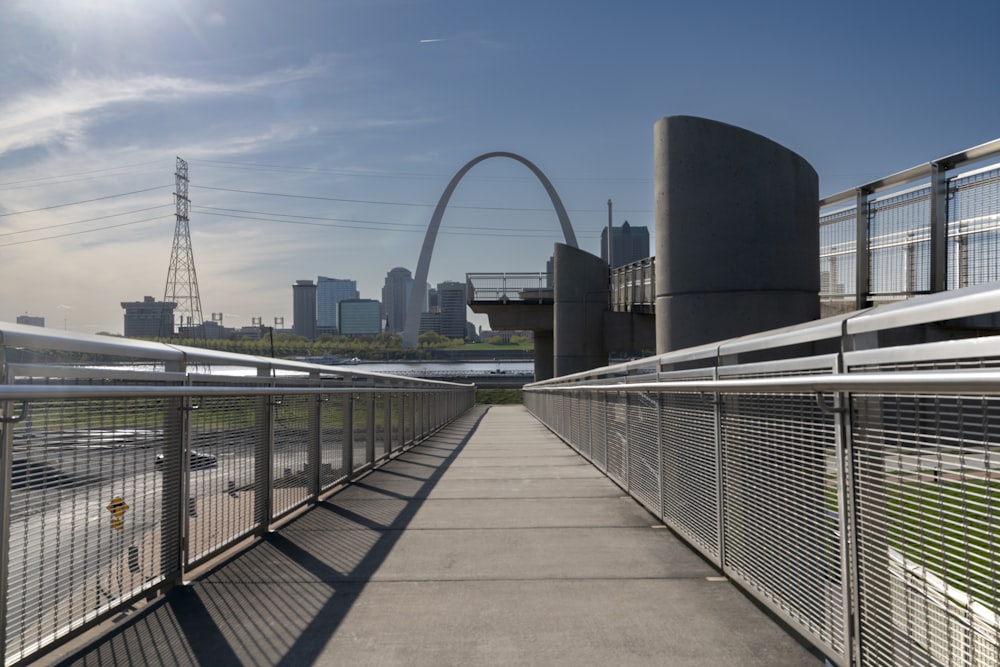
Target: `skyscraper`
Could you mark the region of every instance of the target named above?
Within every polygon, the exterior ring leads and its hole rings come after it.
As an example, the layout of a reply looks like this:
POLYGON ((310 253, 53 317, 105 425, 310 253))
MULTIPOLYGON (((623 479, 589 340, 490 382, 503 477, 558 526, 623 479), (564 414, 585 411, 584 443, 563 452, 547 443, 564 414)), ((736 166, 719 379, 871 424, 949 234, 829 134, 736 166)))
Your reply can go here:
MULTIPOLYGON (((620 227, 612 227, 612 268, 614 268, 649 257, 649 232, 646 226, 631 226, 626 220, 620 227)), ((603 228, 601 239, 601 258, 608 263, 608 228, 603 228)))
POLYGON ((441 315, 440 333, 449 338, 464 339, 467 333, 467 321, 466 284, 461 282, 445 281, 437 285, 438 302, 441 315))
POLYGON ((341 335, 373 335, 381 332, 381 303, 371 299, 345 299, 338 304, 340 328, 341 335))
POLYGON ((407 306, 413 287, 413 279, 410 271, 402 267, 396 267, 388 272, 382 290, 382 303, 386 325, 386 331, 399 333, 404 332, 407 306))
POLYGON ((293 334, 312 340, 316 339, 316 325, 317 287, 312 280, 297 280, 293 286, 293 334))
POLYGON ((338 311, 338 305, 341 301, 349 299, 356 299, 360 297, 355 280, 331 278, 323 276, 317 277, 316 308, 317 329, 319 333, 331 333, 335 330, 339 330, 338 311))
POLYGON ((121 302, 121 307, 125 309, 124 320, 124 337, 157 338, 169 338, 173 336, 174 309, 178 306, 175 302, 163 302, 157 301, 151 296, 145 296, 142 302, 121 302))

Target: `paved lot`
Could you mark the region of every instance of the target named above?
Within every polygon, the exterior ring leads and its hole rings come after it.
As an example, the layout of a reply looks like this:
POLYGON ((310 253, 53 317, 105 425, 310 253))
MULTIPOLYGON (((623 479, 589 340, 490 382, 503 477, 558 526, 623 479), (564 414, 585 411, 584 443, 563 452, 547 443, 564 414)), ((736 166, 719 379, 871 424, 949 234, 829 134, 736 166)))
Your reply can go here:
POLYGON ((202 578, 115 625, 99 642, 78 653, 58 655, 64 665, 428 665, 730 665, 771 667, 819 665, 823 663, 730 584, 617 487, 545 429, 520 406, 478 407, 427 441, 335 495, 202 578))

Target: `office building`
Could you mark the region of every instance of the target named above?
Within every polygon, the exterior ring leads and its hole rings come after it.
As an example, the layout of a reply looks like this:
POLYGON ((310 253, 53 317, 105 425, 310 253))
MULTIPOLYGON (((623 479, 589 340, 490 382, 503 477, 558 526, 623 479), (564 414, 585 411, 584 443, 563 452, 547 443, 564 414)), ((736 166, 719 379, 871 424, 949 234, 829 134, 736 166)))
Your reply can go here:
POLYGON ((297 280, 293 287, 293 322, 292 333, 313 341, 316 337, 316 329, 317 285, 311 280, 297 280))
POLYGON ((445 281, 437 285, 438 304, 441 315, 440 333, 448 338, 465 339, 467 332, 467 319, 466 286, 465 282, 445 281))
POLYGON ((348 336, 361 335, 373 335, 381 332, 381 302, 371 299, 350 299, 340 301, 338 305, 338 318, 340 329, 340 335, 348 336))
MULTIPOLYGON (((620 227, 612 227, 611 259, 610 266, 614 268, 636 261, 650 257, 649 244, 649 232, 646 226, 631 226, 626 220, 620 227)), ((608 263, 608 228, 603 228, 601 239, 601 258, 608 263)))
POLYGON ((26 315, 20 315, 16 317, 16 323, 18 324, 42 327, 46 326, 44 317, 26 315))
POLYGON ((383 316, 386 323, 385 331, 399 333, 404 332, 407 307, 413 288, 413 279, 410 271, 402 267, 396 267, 388 272, 382 290, 382 296, 383 316))
POLYGON ((141 302, 120 302, 121 307, 125 309, 124 320, 124 336, 132 338, 171 338, 174 333, 174 311, 177 306, 176 302, 158 302, 151 296, 145 296, 141 302))
POLYGON ((360 298, 356 280, 331 278, 320 275, 317 279, 316 298, 316 317, 317 333, 334 333, 339 330, 338 313, 338 304, 343 300, 360 298))

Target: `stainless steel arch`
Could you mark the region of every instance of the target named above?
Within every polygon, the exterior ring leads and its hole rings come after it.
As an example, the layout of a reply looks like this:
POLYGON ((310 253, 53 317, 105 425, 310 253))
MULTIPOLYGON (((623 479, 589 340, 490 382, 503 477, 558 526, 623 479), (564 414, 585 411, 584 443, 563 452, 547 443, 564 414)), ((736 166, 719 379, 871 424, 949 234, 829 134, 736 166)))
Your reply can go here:
POLYGON ((509 158, 519 162, 529 168, 542 184, 552 203, 559 220, 567 245, 577 248, 578 244, 567 213, 551 182, 537 166, 522 156, 508 152, 491 152, 479 156, 466 163, 454 176, 442 194, 438 202, 429 225, 422 247, 412 289, 407 306, 406 321, 403 339, 404 347, 416 347, 419 328, 420 312, 422 301, 421 294, 426 285, 430 261, 439 226, 448 202, 458 184, 468 171, 477 164, 488 159, 498 157, 509 158))

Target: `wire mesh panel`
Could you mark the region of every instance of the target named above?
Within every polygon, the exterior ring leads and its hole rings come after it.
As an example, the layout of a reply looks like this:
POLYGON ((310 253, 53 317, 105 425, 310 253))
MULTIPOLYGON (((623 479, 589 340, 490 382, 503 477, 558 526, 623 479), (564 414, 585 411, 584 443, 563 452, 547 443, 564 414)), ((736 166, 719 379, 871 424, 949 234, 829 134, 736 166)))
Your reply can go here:
POLYGON ((719 464, 716 438, 714 397, 697 394, 668 393, 660 395, 663 473, 663 504, 662 515, 665 523, 682 535, 715 563, 720 564, 719 464))
POLYGON ((581 397, 576 394, 567 396, 569 411, 569 444, 578 451, 582 451, 581 446, 581 435, 580 412, 581 397))
POLYGON ((353 450, 352 454, 353 470, 357 470, 371 463, 369 452, 369 421, 372 417, 369 406, 368 395, 360 394, 354 396, 353 411, 353 427, 352 434, 353 450))
MULTIPOLYGON (((269 398, 248 396, 209 396, 198 399, 196 410, 191 411, 191 430, 190 475, 187 515, 189 537, 188 562, 196 562, 253 532, 267 519, 258 512, 262 498, 258 495, 267 492, 260 478, 258 462, 266 456, 266 428, 269 398)), ((179 460, 181 443, 178 439, 165 444, 179 460)), ((165 474, 169 474, 170 461, 164 461, 165 474)))
POLYGON ((627 394, 629 458, 628 459, 630 492, 657 516, 661 513, 660 478, 660 449, 658 429, 659 414, 659 402, 656 395, 643 392, 631 392, 627 394))
POLYGON ((873 300, 899 298, 930 290, 930 187, 928 186, 870 202, 869 241, 870 267, 870 290, 873 300))
POLYGON ((948 253, 949 259, 948 288, 952 289, 1000 280, 1000 169, 992 169, 956 179, 952 183, 950 193, 948 233, 948 253))
POLYGON ((853 305, 856 293, 856 206, 820 216, 819 225, 820 246, 819 250, 820 270, 820 298, 823 303, 847 303, 853 305))
POLYGON ((156 456, 164 445, 164 427, 170 402, 139 398, 126 400, 78 400, 29 402, 23 421, 13 425, 13 446, 8 553, 9 558, 5 658, 10 663, 32 652, 163 580, 179 567, 179 517, 176 512, 164 514, 165 500, 156 456))
POLYGON ((606 472, 607 468, 607 445, 606 432, 607 410, 605 398, 606 394, 602 392, 591 392, 589 395, 592 407, 590 415, 591 420, 590 424, 591 438, 592 460, 597 467, 606 472))
POLYGON ((821 411, 814 395, 782 394, 757 395, 741 394, 722 396, 722 428, 725 570, 779 609, 817 643, 842 656, 847 648, 844 633, 845 602, 841 574, 837 473, 838 464, 834 417, 821 411))
POLYGON ((1000 477, 993 471, 1000 456, 1000 398, 888 396, 855 397, 853 450, 856 490, 861 661, 863 665, 1000 665, 1000 598, 998 594, 998 514, 1000 510, 1000 477))
POLYGON ((578 423, 580 441, 578 449, 582 453, 588 457, 592 457, 592 436, 591 425, 592 427, 591 415, 593 408, 593 401, 595 394, 588 392, 577 394, 578 402, 578 414, 576 418, 578 423))
POLYGON ((345 401, 350 399, 344 394, 333 394, 320 403, 320 488, 326 490, 345 477, 347 473, 344 464, 344 413, 345 401))
POLYGON ((372 403, 374 411, 372 418, 374 421, 374 454, 377 459, 382 457, 387 453, 388 449, 387 426, 386 422, 387 412, 386 404, 387 400, 387 395, 383 393, 376 394, 372 403))
POLYGON ((403 403, 403 398, 402 394, 394 393, 389 395, 390 405, 390 451, 398 451, 403 445, 402 409, 403 403))
POLYGON ((626 421, 626 395, 620 392, 610 392, 606 394, 607 406, 607 474, 622 485, 627 487, 626 451, 628 447, 626 421))
POLYGON ((413 442, 415 436, 414 425, 415 395, 407 393, 403 395, 402 399, 403 403, 403 419, 402 423, 404 443, 407 445, 413 442))
POLYGON ((315 396, 299 394, 281 397, 274 410, 274 427, 272 453, 273 464, 272 481, 272 516, 277 516, 304 502, 309 498, 312 475, 310 452, 315 436, 313 421, 316 400, 315 396))

